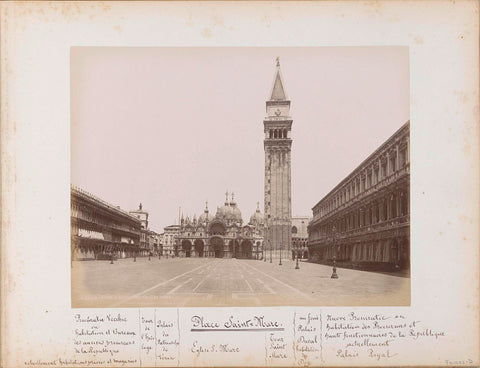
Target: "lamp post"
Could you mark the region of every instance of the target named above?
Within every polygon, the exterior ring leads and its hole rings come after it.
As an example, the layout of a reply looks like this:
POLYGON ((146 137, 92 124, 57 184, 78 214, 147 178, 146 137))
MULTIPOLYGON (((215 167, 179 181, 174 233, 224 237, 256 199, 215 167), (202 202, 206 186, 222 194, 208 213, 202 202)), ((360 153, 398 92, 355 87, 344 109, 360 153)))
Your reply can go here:
POLYGON ((298 252, 299 245, 297 242, 296 253, 296 264, 295 269, 299 269, 299 265, 298 252))
POLYGON ((265 225, 263 233, 262 251, 263 262, 267 262, 267 249, 265 246, 267 243, 267 228, 265 225))
POLYGON ((336 228, 337 227, 333 226, 332 231, 332 242, 333 260, 333 271, 331 277, 333 279, 338 279, 338 276, 336 272, 336 249, 335 242, 336 228))
POLYGON ((262 245, 263 257, 263 261, 266 262, 266 257, 267 253, 266 253, 267 235, 267 223, 264 217, 264 226, 263 241, 262 245))
POLYGON ((283 239, 283 227, 281 230, 281 241, 279 245, 279 264, 281 267, 282 263, 282 255, 283 239))
POLYGON ((394 264, 395 270, 397 270, 401 267, 399 266, 400 252, 400 245, 398 233, 398 227, 395 231, 395 236, 394 243, 396 247, 395 250, 394 254, 395 260, 395 266, 394 264))
POLYGON ((271 229, 270 229, 268 220, 265 222, 267 223, 267 227, 266 231, 267 235, 267 241, 268 247, 270 250, 270 263, 272 263, 272 250, 271 233, 271 229))
POLYGON ((270 253, 270 263, 272 263, 272 256, 273 246, 270 238, 269 236, 268 243, 269 241, 270 253))
POLYGON ((263 241, 261 243, 262 254, 262 258, 263 262, 266 262, 266 250, 265 246, 266 242, 266 235, 265 226, 264 224, 263 241))
POLYGON ((281 218, 280 224, 282 225, 281 230, 281 243, 279 245, 280 250, 279 255, 279 264, 281 267, 282 263, 282 255, 283 239, 283 218, 281 218))

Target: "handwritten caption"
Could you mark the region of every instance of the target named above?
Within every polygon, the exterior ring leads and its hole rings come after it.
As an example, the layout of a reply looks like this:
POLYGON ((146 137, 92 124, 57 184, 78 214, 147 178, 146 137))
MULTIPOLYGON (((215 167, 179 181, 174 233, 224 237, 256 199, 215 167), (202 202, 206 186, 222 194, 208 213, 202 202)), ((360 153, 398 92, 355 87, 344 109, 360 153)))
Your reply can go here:
MULTIPOLYGON (((441 342, 446 339, 447 332, 433 328, 421 320, 399 313, 362 313, 353 311, 339 312, 323 312, 319 309, 300 308, 286 312, 257 314, 253 313, 226 314, 196 313, 189 314, 178 309, 148 309, 123 311, 118 313, 94 313, 83 311, 72 315, 72 336, 70 350, 65 356, 52 359, 30 359, 23 361, 26 366, 174 366, 181 364, 189 364, 199 358, 212 364, 219 361, 240 361, 255 352, 255 363, 268 366, 289 365, 306 367, 345 361, 351 364, 369 362, 373 364, 397 363, 405 355, 407 347, 418 342, 441 342)), ((445 365, 471 365, 471 358, 464 361, 445 359, 445 365)))
POLYGON ((366 357, 376 361, 386 361, 399 355, 401 351, 398 343, 401 341, 412 340, 435 340, 444 338, 446 334, 444 331, 431 329, 423 325, 421 320, 417 320, 409 318, 401 314, 362 314, 353 312, 342 314, 326 314, 323 336, 325 343, 332 344, 338 347, 335 353, 335 357, 341 359, 364 358, 366 357))

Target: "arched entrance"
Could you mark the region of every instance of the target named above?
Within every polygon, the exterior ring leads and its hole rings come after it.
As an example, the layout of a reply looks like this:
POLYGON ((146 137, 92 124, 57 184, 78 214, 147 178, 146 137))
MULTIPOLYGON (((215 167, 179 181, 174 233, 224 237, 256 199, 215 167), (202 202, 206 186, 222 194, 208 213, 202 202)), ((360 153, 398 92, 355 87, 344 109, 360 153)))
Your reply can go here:
POLYGON ((190 257, 191 255, 192 244, 191 243, 189 240, 183 240, 181 244, 182 249, 185 254, 185 257, 190 257))
POLYGON ((255 259, 259 260, 258 259, 262 260, 263 258, 263 253, 261 253, 261 242, 259 241, 256 242, 255 253, 256 254, 255 259))
POLYGON ((233 258, 241 258, 241 250, 240 246, 241 242, 241 239, 232 239, 229 243, 229 248, 230 248, 232 253, 231 253, 233 258))
POLYGON ((210 239, 210 248, 213 249, 215 258, 223 258, 224 256, 224 242, 222 238, 218 237, 214 237, 210 239))
POLYGON ((194 247, 198 257, 204 257, 204 243, 202 240, 198 239, 194 241, 194 247))
POLYGON ((240 249, 240 255, 237 254, 237 258, 243 258, 250 259, 252 256, 252 242, 249 240, 244 240, 241 242, 240 249))
POLYGON ((235 242, 234 240, 230 240, 228 243, 228 249, 229 257, 230 255, 233 259, 235 256, 235 242))

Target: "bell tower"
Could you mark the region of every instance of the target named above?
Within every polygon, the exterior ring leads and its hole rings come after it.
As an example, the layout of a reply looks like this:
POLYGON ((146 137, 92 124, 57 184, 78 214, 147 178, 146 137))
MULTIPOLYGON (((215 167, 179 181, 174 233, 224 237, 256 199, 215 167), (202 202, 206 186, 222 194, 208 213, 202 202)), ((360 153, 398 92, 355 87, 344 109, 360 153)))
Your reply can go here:
MULTIPOLYGON (((276 58, 276 67, 273 84, 270 95, 270 99, 266 101, 266 116, 263 122, 265 136, 264 141, 265 163, 264 201, 266 232, 266 245, 265 249, 268 253, 272 248, 275 253, 281 251, 290 251, 291 247, 291 148, 292 142, 291 135, 292 119, 289 115, 290 103, 286 94, 282 77, 279 58, 276 58)), ((289 257, 291 254, 284 253, 283 257, 289 257)))

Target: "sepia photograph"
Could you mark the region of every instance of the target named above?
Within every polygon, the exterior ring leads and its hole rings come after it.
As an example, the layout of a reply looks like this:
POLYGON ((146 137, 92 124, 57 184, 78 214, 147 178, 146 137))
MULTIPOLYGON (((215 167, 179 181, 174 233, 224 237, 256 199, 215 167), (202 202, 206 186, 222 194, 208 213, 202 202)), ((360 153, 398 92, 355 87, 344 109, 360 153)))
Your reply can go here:
POLYGON ((71 228, 71 304, 73 308, 153 307, 370 306, 410 306, 410 114, 409 50, 408 46, 251 48, 237 47, 76 47, 70 48, 71 228))
POLYGON ((479 166, 479 1, 337 1, 224 2, 118 1, 0 1, 2 207, 0 367, 384 367, 479 366, 479 166))

